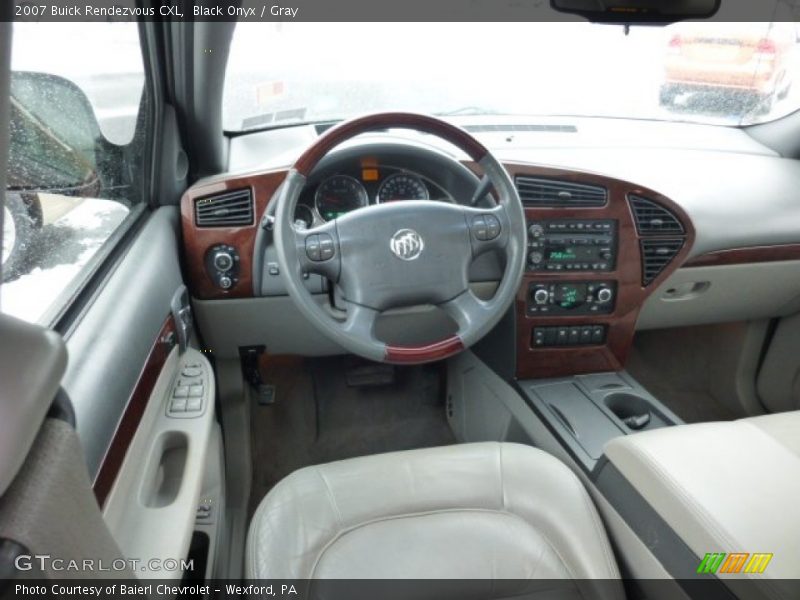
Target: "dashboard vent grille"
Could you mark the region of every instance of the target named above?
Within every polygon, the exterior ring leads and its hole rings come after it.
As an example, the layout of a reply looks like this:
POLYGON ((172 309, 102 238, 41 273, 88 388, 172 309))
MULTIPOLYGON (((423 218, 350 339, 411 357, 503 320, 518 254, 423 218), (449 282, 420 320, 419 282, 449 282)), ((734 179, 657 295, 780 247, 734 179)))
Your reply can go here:
POLYGON ((474 133, 499 132, 537 132, 570 133, 576 133, 578 128, 573 125, 545 124, 503 124, 491 125, 488 124, 484 125, 470 125, 464 126, 464 130, 474 133))
POLYGON ((684 238, 661 238, 657 239, 645 239, 641 240, 642 265, 642 281, 645 286, 654 281, 666 267, 676 256, 683 246, 684 242, 684 238))
POLYGON ((195 222, 198 227, 229 227, 248 226, 254 224, 254 210, 251 189, 241 189, 199 199, 195 202, 195 222))
POLYGON ((640 235, 681 234, 685 231, 677 217, 668 210, 652 201, 638 196, 630 195, 629 199, 637 229, 640 235))
POLYGON ((515 180, 523 205, 530 207, 601 207, 607 203, 608 192, 605 188, 598 186, 574 183, 549 179, 519 176, 515 180))

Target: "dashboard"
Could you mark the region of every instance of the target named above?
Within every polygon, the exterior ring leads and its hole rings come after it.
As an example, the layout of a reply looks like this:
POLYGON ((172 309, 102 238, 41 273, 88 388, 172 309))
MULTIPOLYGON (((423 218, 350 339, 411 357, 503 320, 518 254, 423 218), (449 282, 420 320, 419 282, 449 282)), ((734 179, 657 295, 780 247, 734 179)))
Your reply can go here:
MULTIPOLYGON (((531 149, 523 146, 535 135, 495 126, 481 140, 494 150, 522 192, 554 181, 576 196, 602 192, 602 200, 586 207, 528 203, 525 208, 528 232, 527 267, 515 304, 514 347, 515 373, 520 379, 623 369, 636 329, 762 318, 790 313, 800 292, 800 240, 797 235, 796 189, 800 186, 800 166, 770 155, 741 132, 724 128, 703 128, 664 124, 613 122, 601 131, 602 146, 590 146, 584 137, 567 140, 568 134, 548 134, 553 145, 531 149), (663 209, 655 218, 662 225, 671 218, 671 227, 654 236, 642 231, 637 214, 650 215, 663 209), (649 136, 645 146, 636 146, 644 129, 649 136), (549 166, 528 162, 531 157, 553 163, 549 166), (772 195, 763 194, 768 178, 772 195)), ((246 161, 242 149, 232 148, 232 164, 249 168, 197 182, 183 197, 181 207, 188 281, 204 330, 218 352, 235 354, 241 345, 266 343, 282 352, 324 356, 337 350, 298 319, 286 297, 259 298, 250 275, 257 220, 237 227, 200 227, 197 222, 197 206, 209 197, 250 189, 254 215, 261 215, 286 174, 285 161, 252 168, 254 138, 248 142, 246 161), (206 256, 218 244, 226 244, 238 251, 239 282, 222 290, 209 275, 206 256), (264 324, 257 327, 235 316, 241 310, 252 310, 264 324)), ((361 206, 411 198, 468 203, 480 172, 468 160, 461 160, 462 170, 451 171, 435 160, 420 160, 405 148, 429 143, 423 136, 379 134, 370 141, 330 154, 312 174, 298 203, 298 226, 314 225, 361 206)), ((313 128, 264 135, 315 136, 313 128)), ((582 132, 607 126, 596 121, 578 123, 582 132)), ((299 137, 292 142, 300 150, 310 139, 299 137)), ((432 316, 429 329, 439 327, 432 316)), ((328 293, 320 286, 319 299, 328 293)))

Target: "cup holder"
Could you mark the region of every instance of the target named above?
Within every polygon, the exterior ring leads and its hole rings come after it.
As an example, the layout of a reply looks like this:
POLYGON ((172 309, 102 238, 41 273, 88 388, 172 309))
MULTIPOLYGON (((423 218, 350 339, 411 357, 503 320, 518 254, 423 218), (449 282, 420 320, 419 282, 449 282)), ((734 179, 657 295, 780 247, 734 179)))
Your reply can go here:
POLYGON ((652 415, 652 409, 650 403, 642 397, 627 393, 612 393, 605 397, 604 401, 607 407, 627 426, 631 429, 638 430, 646 428, 650 423, 652 415))

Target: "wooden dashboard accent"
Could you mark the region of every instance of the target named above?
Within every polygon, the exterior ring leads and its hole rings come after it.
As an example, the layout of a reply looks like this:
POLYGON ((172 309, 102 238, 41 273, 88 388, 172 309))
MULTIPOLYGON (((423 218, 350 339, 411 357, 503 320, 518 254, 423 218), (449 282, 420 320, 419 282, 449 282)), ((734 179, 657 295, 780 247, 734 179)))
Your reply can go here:
POLYGON ((694 241, 695 232, 690 219, 682 209, 668 198, 652 190, 630 183, 596 174, 530 165, 504 163, 512 178, 518 175, 551 178, 568 182, 604 186, 608 191, 608 203, 603 207, 559 208, 525 208, 527 221, 567 218, 592 219, 616 219, 618 223, 618 254, 615 270, 610 272, 580 272, 546 273, 526 271, 516 299, 517 328, 516 377, 521 379, 553 377, 584 373, 619 370, 624 367, 633 339, 637 317, 644 300, 684 261, 694 241), (628 194, 635 194, 658 202, 677 216, 684 226, 686 242, 679 253, 657 278, 646 287, 642 286, 640 240, 627 199, 628 194), (593 280, 615 280, 617 284, 616 302, 613 314, 588 316, 578 315, 529 316, 526 311, 529 283, 546 283, 564 281, 589 281, 593 280), (607 325, 606 344, 590 346, 533 348, 531 342, 534 326, 607 325))
POLYGON ((683 267, 717 266, 756 263, 800 260, 800 244, 784 244, 786 245, 759 246, 728 249, 711 252, 694 257, 686 262, 683 267))
POLYGON ((256 232, 259 220, 273 195, 286 176, 286 170, 279 170, 217 179, 208 181, 202 181, 188 189, 181 199, 181 215, 185 264, 189 286, 193 296, 200 299, 241 298, 253 297, 252 262, 256 232), (194 204, 196 200, 212 195, 243 188, 251 188, 255 206, 255 224, 243 227, 197 227, 194 218, 194 204), (227 291, 216 286, 205 269, 205 257, 209 248, 222 243, 235 247, 240 258, 239 267, 239 282, 227 291))
POLYGON ((157 380, 176 341, 176 326, 172 316, 168 316, 153 344, 109 446, 107 450, 93 484, 93 490, 99 506, 102 507, 114 484, 128 449, 140 423, 157 380))

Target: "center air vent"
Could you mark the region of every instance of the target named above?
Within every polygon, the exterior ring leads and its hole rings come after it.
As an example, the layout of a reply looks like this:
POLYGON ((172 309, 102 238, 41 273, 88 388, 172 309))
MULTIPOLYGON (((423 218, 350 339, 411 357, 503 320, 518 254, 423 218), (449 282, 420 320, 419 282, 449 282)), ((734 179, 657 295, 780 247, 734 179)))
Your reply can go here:
POLYGON ((252 225, 254 221, 254 211, 251 189, 241 189, 203 198, 196 201, 195 206, 195 222, 198 227, 235 227, 252 225))
POLYGON ((659 275, 675 257, 684 245, 684 238, 662 238, 654 239, 644 239, 640 241, 642 257, 642 281, 645 286, 655 280, 659 275))
POLYGON ((523 176, 517 176, 515 181, 519 194, 524 206, 533 207, 603 207, 607 202, 607 190, 603 187, 556 180, 523 176))
POLYGON ((637 229, 640 235, 679 234, 683 234, 684 230, 678 218, 669 211, 663 207, 650 200, 638 196, 630 195, 629 202, 632 209, 637 229))

